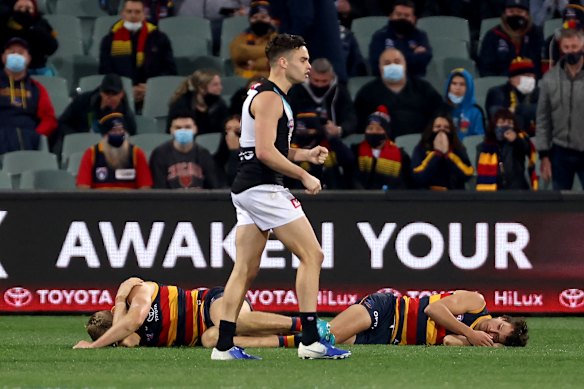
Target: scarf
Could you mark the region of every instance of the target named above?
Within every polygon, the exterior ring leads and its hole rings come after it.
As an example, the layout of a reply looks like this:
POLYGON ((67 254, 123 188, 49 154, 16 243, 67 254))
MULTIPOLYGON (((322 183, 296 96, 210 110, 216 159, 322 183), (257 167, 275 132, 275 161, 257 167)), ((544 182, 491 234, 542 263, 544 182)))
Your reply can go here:
MULTIPOLYGON (((394 177, 399 177, 401 172, 402 162, 402 156, 399 148, 390 140, 386 140, 381 150, 379 157, 375 166, 375 173, 385 176, 394 177)), ((358 164, 360 172, 371 172, 373 168, 373 163, 374 159, 372 147, 366 141, 362 141, 358 148, 358 164)))
MULTIPOLYGON (((111 51, 111 56, 128 56, 132 55, 133 50, 132 46, 131 33, 125 28, 123 26, 124 21, 122 20, 116 22, 112 28, 113 36, 111 51)), ((136 66, 141 67, 144 62, 144 51, 148 34, 155 30, 157 27, 150 23, 144 21, 141 28, 138 32, 138 36, 136 52, 136 66)))

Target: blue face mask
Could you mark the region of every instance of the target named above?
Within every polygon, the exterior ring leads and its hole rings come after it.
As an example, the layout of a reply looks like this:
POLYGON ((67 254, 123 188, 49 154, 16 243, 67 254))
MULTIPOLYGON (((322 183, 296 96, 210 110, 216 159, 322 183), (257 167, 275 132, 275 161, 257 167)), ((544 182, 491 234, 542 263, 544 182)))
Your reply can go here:
POLYGON ((26 67, 26 60, 24 56, 20 54, 15 53, 7 54, 5 67, 10 71, 17 73, 24 71, 26 67))
POLYGON ((497 126, 495 129, 495 135, 497 140, 499 141, 503 141, 505 132, 511 129, 511 127, 507 126, 497 126))
POLYGON ((393 81, 401 81, 404 77, 405 73, 405 69, 403 65, 397 64, 392 64, 388 65, 384 65, 383 68, 383 78, 384 80, 393 81))
POLYGON ((193 130, 191 129, 182 128, 174 131, 174 138, 176 142, 182 145, 186 145, 192 143, 195 135, 193 130))
POLYGON ((463 102, 464 96, 457 96, 452 93, 449 92, 448 95, 449 100, 454 104, 457 105, 463 102))
POLYGON ((108 134, 108 138, 107 140, 109 144, 113 147, 117 148, 121 147, 124 142, 125 138, 125 134, 108 134))

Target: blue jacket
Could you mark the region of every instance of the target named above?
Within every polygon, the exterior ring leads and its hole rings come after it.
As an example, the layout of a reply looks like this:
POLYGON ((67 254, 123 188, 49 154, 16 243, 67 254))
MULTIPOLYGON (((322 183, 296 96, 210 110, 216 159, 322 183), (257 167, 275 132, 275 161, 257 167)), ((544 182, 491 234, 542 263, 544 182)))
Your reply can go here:
POLYGON ((483 135, 485 131, 484 128, 485 118, 482 110, 476 103, 474 83, 472 75, 467 71, 463 69, 457 69, 450 73, 445 85, 445 100, 451 108, 451 115, 457 130, 458 136, 460 140, 469 135, 483 135), (453 76, 460 74, 465 78, 466 84, 466 92, 462 102, 458 105, 453 105, 448 97, 448 90, 453 76))
POLYGON ((401 51, 406 60, 408 75, 414 77, 418 76, 420 77, 425 76, 427 66, 432 58, 432 50, 426 33, 416 28, 411 35, 403 38, 399 38, 392 28, 390 21, 386 26, 374 33, 369 46, 369 58, 372 75, 379 76, 379 58, 382 52, 388 48, 394 47, 401 51), (414 49, 419 46, 426 47, 426 52, 422 53, 414 53, 414 49))

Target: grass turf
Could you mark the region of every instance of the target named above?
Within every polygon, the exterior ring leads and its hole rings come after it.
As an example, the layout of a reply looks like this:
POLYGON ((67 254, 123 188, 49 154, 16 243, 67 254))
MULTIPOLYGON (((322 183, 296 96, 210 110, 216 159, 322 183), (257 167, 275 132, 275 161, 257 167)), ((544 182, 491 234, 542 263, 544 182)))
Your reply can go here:
POLYGON ((0 388, 21 387, 88 387, 111 388, 117 387, 138 388, 150 387, 259 388, 456 388, 563 388, 584 386, 580 372, 584 363, 584 318, 577 317, 551 318, 528 318, 531 340, 526 348, 504 349, 428 347, 418 346, 397 347, 393 346, 348 346, 354 354, 348 360, 330 361, 307 361, 298 359, 294 349, 249 349, 250 353, 263 357, 262 361, 219 362, 210 360, 210 350, 199 348, 139 348, 135 349, 109 348, 97 350, 74 350, 70 348, 79 340, 87 338, 83 327, 87 317, 77 316, 2 316, 0 320, 0 388))

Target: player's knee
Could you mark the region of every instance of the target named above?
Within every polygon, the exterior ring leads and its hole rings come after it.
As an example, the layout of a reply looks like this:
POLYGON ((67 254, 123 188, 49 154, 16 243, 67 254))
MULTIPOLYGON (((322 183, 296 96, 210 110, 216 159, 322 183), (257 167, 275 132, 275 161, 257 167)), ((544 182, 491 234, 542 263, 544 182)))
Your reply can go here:
POLYGON ((203 347, 207 348, 211 348, 216 346, 218 339, 219 334, 218 327, 211 327, 204 332, 201 338, 201 343, 203 347))

